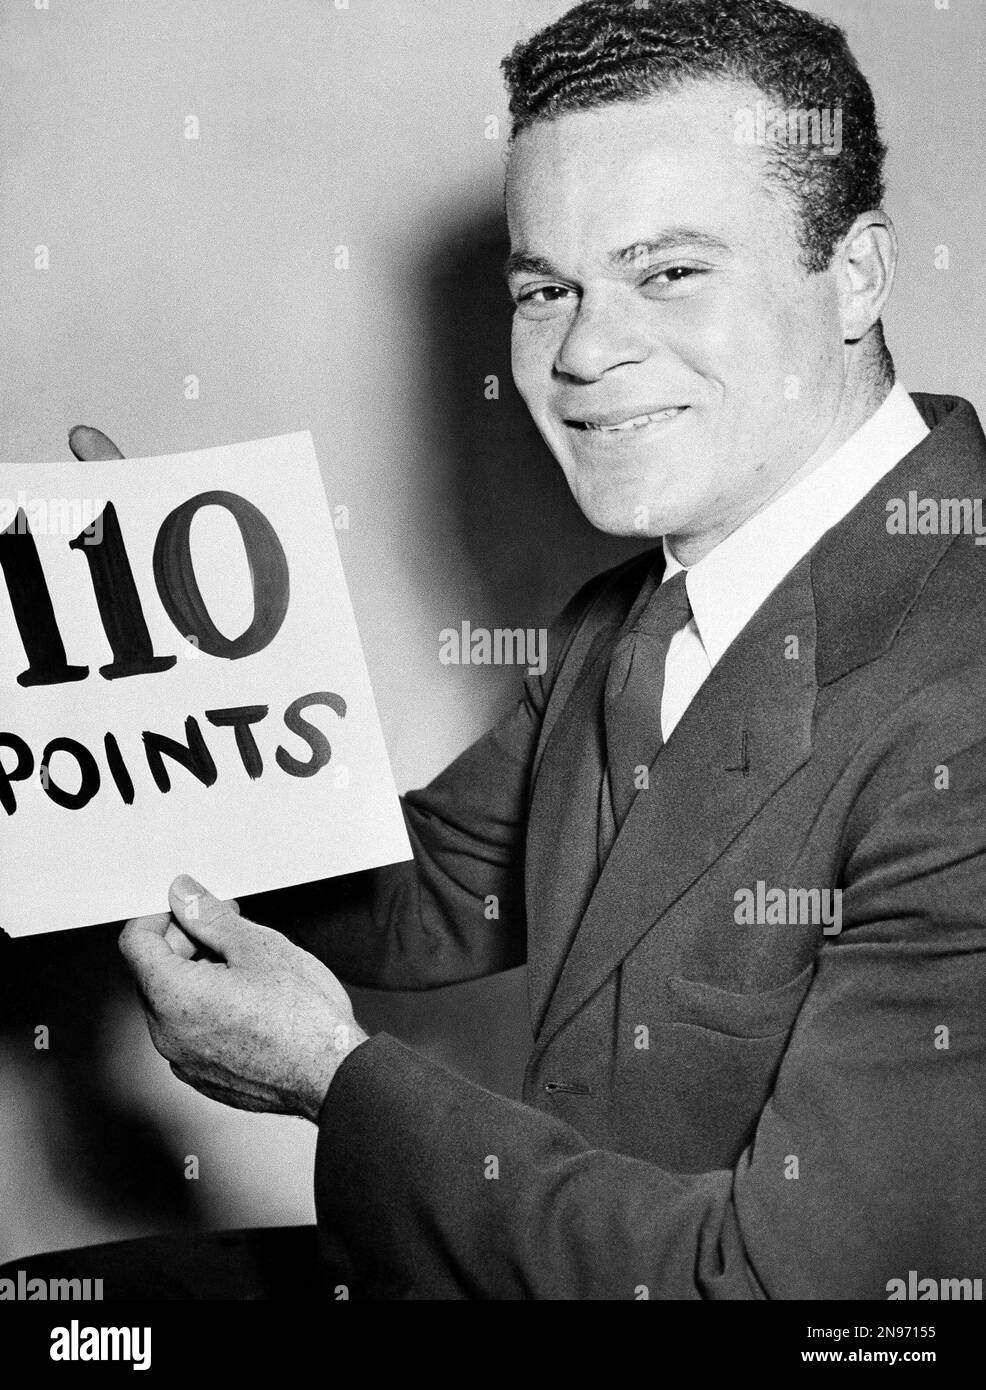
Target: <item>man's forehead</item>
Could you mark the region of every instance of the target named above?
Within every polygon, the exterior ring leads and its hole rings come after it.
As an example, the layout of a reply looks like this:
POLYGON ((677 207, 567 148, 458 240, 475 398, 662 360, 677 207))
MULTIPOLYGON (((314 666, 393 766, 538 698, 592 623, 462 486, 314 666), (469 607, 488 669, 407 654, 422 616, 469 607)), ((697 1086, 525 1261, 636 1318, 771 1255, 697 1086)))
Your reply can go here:
POLYGON ((533 123, 514 142, 507 170, 506 207, 514 251, 524 251, 526 241, 550 228, 553 236, 568 230, 576 236, 578 222, 590 219, 608 258, 634 254, 632 247, 650 242, 655 253, 686 241, 703 243, 707 250, 735 249, 747 241, 752 203, 761 217, 776 200, 766 178, 764 151, 737 142, 735 114, 743 100, 757 100, 757 89, 739 84, 703 80, 646 101, 616 103, 533 123))
POLYGON ((647 156, 674 155, 687 150, 740 163, 749 155, 749 145, 736 139, 737 113, 752 110, 767 100, 763 92, 749 84, 712 78, 679 83, 650 97, 606 103, 533 121, 512 142, 508 164, 508 178, 531 163, 642 158, 647 156))

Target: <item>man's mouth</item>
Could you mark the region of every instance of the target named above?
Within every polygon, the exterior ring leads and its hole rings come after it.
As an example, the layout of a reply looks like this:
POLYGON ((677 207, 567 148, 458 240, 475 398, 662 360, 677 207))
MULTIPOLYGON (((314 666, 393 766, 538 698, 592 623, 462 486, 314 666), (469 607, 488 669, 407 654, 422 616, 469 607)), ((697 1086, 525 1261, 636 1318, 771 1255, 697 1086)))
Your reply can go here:
POLYGON ((655 411, 617 418, 612 414, 580 419, 570 418, 566 422, 570 427, 582 430, 606 433, 628 432, 643 429, 649 425, 666 421, 674 418, 683 413, 688 407, 670 407, 655 411))

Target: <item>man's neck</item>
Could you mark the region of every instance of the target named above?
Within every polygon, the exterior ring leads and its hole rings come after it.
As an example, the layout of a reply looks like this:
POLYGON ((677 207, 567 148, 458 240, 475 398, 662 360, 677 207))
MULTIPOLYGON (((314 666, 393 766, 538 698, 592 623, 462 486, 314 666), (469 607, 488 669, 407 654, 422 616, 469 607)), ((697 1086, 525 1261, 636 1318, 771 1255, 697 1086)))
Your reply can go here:
POLYGON ((871 383, 866 391, 844 391, 837 414, 821 442, 801 465, 778 485, 774 491, 728 522, 702 533, 683 537, 665 537, 665 544, 681 565, 689 567, 695 564, 742 525, 789 492, 836 453, 883 405, 895 384, 891 375, 871 383))

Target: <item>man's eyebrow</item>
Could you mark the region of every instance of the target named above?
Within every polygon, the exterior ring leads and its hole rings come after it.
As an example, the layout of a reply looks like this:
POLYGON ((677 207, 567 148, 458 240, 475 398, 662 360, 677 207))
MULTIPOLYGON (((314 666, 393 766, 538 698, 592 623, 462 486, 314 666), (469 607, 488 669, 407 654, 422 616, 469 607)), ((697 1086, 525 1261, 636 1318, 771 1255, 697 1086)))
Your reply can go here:
POLYGON ((655 257, 688 246, 719 253, 731 251, 731 247, 717 235, 698 229, 681 226, 669 228, 651 237, 642 239, 610 254, 610 261, 617 265, 655 257))
POLYGON ((506 259, 503 266, 503 274, 506 279, 515 274, 522 273, 536 274, 548 276, 556 276, 560 274, 557 269, 547 258, 522 251, 513 251, 506 259))
MULTIPOLYGON (((718 236, 700 229, 681 226, 669 228, 653 236, 638 241, 611 253, 608 259, 617 266, 649 259, 686 246, 719 253, 729 252, 732 248, 718 236)), ((517 249, 508 256, 503 267, 503 275, 508 279, 513 275, 523 273, 547 276, 561 277, 561 272, 548 258, 517 249)))

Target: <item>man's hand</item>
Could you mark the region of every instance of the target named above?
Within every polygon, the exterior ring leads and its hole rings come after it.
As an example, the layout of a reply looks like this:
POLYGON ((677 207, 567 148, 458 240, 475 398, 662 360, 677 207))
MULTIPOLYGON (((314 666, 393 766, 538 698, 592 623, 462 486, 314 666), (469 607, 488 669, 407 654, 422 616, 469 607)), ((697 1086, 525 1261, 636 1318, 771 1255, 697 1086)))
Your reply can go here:
POLYGON ((211 1098, 241 1109, 301 1115, 316 1123, 327 1089, 341 1061, 367 1037, 355 1021, 347 993, 332 973, 315 958, 274 931, 238 916, 235 904, 222 903, 186 875, 174 882, 169 895, 172 913, 128 921, 120 938, 120 949, 135 976, 147 1017, 152 1040, 178 1077, 211 1098), (209 953, 210 959, 195 958, 199 948, 209 953))

